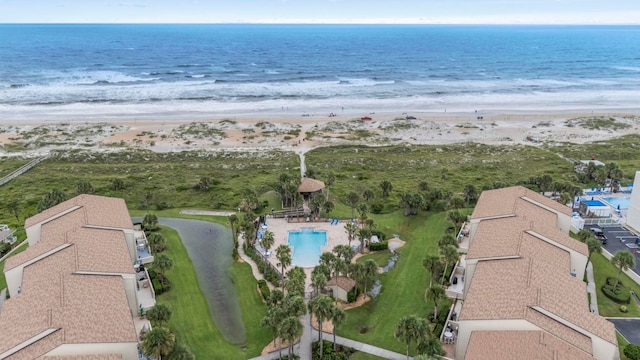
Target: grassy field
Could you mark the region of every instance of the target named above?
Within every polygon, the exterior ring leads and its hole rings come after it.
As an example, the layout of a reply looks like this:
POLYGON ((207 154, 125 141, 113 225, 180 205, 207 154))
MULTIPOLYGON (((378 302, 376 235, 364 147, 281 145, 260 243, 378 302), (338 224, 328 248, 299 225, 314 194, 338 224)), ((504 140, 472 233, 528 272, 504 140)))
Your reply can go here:
POLYGON ((177 341, 187 345, 196 357, 202 359, 210 358, 243 359, 259 355, 262 349, 270 340, 270 336, 267 330, 258 326, 259 320, 255 314, 263 314, 266 310, 259 298, 256 289, 256 283, 247 264, 233 264, 232 273, 241 303, 241 308, 248 338, 252 341, 246 344, 246 351, 235 345, 228 343, 212 321, 206 299, 200 289, 195 271, 187 253, 177 233, 173 229, 163 228, 162 233, 167 240, 167 247, 166 254, 173 258, 174 267, 166 273, 173 286, 172 290, 157 297, 158 302, 169 305, 173 310, 173 315, 169 325, 176 334, 177 341))
POLYGON ((478 189, 496 182, 501 182, 512 185, 519 181, 527 180, 531 176, 547 174, 552 176, 554 180, 573 180, 573 165, 552 152, 530 146, 493 146, 477 144, 454 145, 365 147, 361 146, 339 146, 314 149, 305 155, 307 168, 315 170, 319 179, 326 179, 329 174, 333 174, 337 179, 331 190, 340 198, 345 198, 350 191, 361 191, 367 188, 373 190, 378 198, 382 195, 379 185, 382 180, 390 180, 394 189, 389 201, 395 205, 398 201, 398 193, 418 191, 418 182, 425 180, 433 188, 461 192, 466 184, 474 184, 478 189), (446 176, 442 178, 442 173, 446 168, 446 176))
POLYGON ((628 358, 624 355, 623 351, 624 349, 629 343, 620 333, 616 331, 616 336, 618 343, 619 350, 620 356, 620 360, 628 360, 628 358))
MULTIPOLYGON (((606 317, 640 317, 640 309, 632 298, 632 300, 628 307, 628 311, 626 314, 619 311, 620 304, 615 303, 604 295, 600 289, 605 282, 607 277, 616 277, 618 272, 617 268, 610 263, 602 254, 592 254, 591 261, 594 267, 594 275, 596 284, 597 298, 599 315, 606 317)), ((640 286, 630 279, 627 275, 623 273, 620 279, 623 284, 629 289, 637 293, 635 294, 640 294, 640 286)))
MULTIPOLYGON (((270 191, 281 173, 286 172, 293 176, 299 174, 299 157, 294 153, 273 150, 253 153, 229 152, 208 152, 156 153, 144 151, 135 151, 109 154, 69 152, 47 159, 29 171, 28 175, 18 177, 0 188, 0 198, 4 200, 15 200, 20 202, 22 218, 35 214, 37 205, 43 195, 53 189, 61 189, 71 196, 75 195, 77 183, 81 180, 89 180, 93 186, 96 194, 124 198, 130 209, 154 209, 158 206, 172 208, 236 209, 240 201, 242 192, 247 189, 255 190, 258 195, 270 191), (198 190, 193 187, 203 177, 209 177, 212 183, 208 190, 198 190), (125 188, 118 190, 111 189, 112 180, 116 178, 124 180, 125 188)), ((0 162, 0 174, 16 170, 21 163, 17 159, 12 161, 6 160, 0 162)), ((14 217, 9 214, 5 206, 0 206, 0 224, 14 217)))
POLYGON ((422 259, 429 253, 437 253, 437 239, 442 236, 448 224, 445 213, 432 214, 409 217, 404 217, 400 211, 389 215, 374 217, 380 230, 399 234, 408 243, 398 250, 400 257, 393 271, 380 275, 383 286, 381 294, 375 299, 360 307, 347 311, 347 321, 338 330, 339 335, 402 353, 405 353, 405 346, 393 337, 395 326, 400 318, 407 315, 427 316, 429 312, 433 310, 433 306, 424 301, 424 292, 428 284, 429 275, 422 265, 422 259), (368 328, 365 334, 360 333, 362 326, 368 328))
POLYGON ((391 258, 392 254, 389 250, 384 250, 386 251, 378 251, 361 257, 356 260, 357 263, 363 263, 367 260, 370 259, 374 260, 379 267, 383 267, 387 264, 389 259, 391 258))

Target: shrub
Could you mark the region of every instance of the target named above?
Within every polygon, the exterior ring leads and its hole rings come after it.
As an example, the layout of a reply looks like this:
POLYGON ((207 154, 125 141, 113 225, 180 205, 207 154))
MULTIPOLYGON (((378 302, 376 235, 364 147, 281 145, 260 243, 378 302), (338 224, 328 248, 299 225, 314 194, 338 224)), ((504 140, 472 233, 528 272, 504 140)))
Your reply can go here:
POLYGON ((628 289, 620 282, 618 284, 617 289, 614 290, 613 286, 614 286, 616 279, 612 277, 607 277, 606 284, 601 287, 601 291, 602 291, 604 295, 613 301, 620 304, 630 304, 630 293, 628 289))
POLYGON ((640 360, 640 345, 630 344, 624 348, 623 352, 626 357, 630 360, 640 360))
POLYGON ((380 241, 383 241, 387 239, 387 235, 383 232, 379 230, 375 229, 374 228, 371 232, 372 235, 376 235, 380 241))
POLYGON ((320 355, 320 347, 318 341, 313 342, 312 347, 312 359, 318 359, 322 358, 324 360, 346 360, 357 351, 353 349, 345 346, 338 345, 337 349, 334 353, 333 346, 333 342, 327 340, 323 340, 323 353, 321 358, 320 355))
POLYGON ((619 308, 619 310, 623 313, 627 313, 628 311, 628 309, 626 305, 621 305, 619 308))
POLYGON ((371 205, 371 212, 375 214, 381 214, 384 209, 384 203, 381 201, 377 201, 372 204, 371 205))
POLYGON ((388 243, 387 241, 383 241, 381 242, 375 243, 371 243, 369 247, 370 250, 372 251, 376 251, 387 250, 388 248, 388 243))
POLYGON ((258 281, 258 286, 260 290, 262 296, 265 301, 270 297, 270 290, 265 280, 263 279, 262 279, 258 281))
POLYGON ((350 303, 354 302, 356 299, 357 294, 356 293, 356 287, 353 288, 353 289, 348 292, 347 297, 347 302, 350 303))
POLYGON ((434 335, 439 337, 442 333, 443 329, 444 328, 442 324, 439 323, 435 325, 433 332, 434 335))

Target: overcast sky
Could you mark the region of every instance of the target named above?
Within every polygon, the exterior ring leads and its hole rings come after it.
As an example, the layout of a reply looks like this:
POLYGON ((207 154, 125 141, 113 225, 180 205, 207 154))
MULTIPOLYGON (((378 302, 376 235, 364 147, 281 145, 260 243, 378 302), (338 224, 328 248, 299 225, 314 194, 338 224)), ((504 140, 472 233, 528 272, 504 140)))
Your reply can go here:
POLYGON ((479 23, 500 24, 640 24, 640 0, 119 0, 0 0, 0 23, 200 23, 394 23, 475 24, 479 23))

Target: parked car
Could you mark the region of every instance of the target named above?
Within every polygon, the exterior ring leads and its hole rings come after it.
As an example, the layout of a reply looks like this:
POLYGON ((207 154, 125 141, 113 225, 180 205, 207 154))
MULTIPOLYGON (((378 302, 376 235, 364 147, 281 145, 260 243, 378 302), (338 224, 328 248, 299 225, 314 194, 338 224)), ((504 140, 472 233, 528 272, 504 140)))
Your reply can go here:
POLYGON ((603 244, 606 244, 607 242, 607 238, 601 228, 590 228, 590 231, 595 235, 593 236, 603 244))

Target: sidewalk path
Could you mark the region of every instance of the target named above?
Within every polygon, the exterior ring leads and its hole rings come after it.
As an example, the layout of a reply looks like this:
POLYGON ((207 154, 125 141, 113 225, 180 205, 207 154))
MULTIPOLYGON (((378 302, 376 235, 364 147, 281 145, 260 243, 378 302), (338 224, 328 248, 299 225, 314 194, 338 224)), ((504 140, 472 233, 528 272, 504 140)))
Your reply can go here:
POLYGON ((595 279, 594 281, 593 264, 589 262, 586 270, 588 283, 587 286, 587 291, 590 295, 591 302, 590 305, 590 311, 595 314, 599 316, 598 308, 595 279))
MULTIPOLYGON (((263 274, 259 270, 257 264, 245 253, 244 248, 244 244, 245 240, 243 234, 239 232, 237 235, 239 240, 239 247, 238 251, 241 259, 245 262, 251 266, 252 272, 254 277, 258 280, 263 280, 264 278, 263 274)), ((266 282, 270 290, 274 290, 274 287, 268 280, 266 282)))
MULTIPOLYGON (((356 350, 374 355, 381 357, 385 359, 398 360, 405 360, 407 355, 394 352, 364 343, 349 339, 338 336, 336 336, 336 343, 345 346, 350 347, 356 350)), ((333 334, 329 333, 323 332, 323 339, 333 342, 333 334)), ((318 331, 314 329, 313 332, 314 339, 317 339, 318 331)), ((301 359, 305 359, 302 356, 301 359)))
POLYGON ((220 216, 227 216, 231 215, 236 214, 236 212, 226 211, 218 211, 196 210, 192 210, 184 209, 186 210, 182 210, 178 213, 188 215, 199 215, 220 216))

